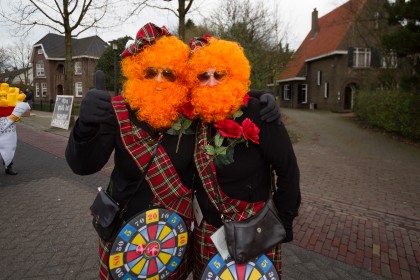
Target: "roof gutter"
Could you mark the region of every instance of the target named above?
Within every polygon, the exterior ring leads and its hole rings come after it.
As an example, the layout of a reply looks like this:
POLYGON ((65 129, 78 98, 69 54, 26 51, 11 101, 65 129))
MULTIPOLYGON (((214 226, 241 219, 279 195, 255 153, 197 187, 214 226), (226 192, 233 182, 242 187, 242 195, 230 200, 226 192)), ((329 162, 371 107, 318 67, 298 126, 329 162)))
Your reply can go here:
POLYGON ((331 56, 338 55, 343 55, 348 54, 348 51, 346 50, 336 50, 322 55, 311 58, 305 60, 305 62, 308 62, 320 59, 331 56))
POLYGON ((291 78, 279 80, 276 81, 277 84, 284 82, 295 81, 305 81, 306 79, 306 77, 291 77, 291 78))

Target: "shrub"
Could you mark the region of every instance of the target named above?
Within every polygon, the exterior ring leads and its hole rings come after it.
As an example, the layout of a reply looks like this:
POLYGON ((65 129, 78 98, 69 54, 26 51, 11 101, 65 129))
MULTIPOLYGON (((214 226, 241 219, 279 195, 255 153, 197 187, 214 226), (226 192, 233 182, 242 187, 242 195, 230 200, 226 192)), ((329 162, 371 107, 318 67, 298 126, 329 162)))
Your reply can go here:
POLYGON ((356 94, 355 100, 354 113, 359 120, 371 126, 380 128, 385 130, 385 131, 398 134, 416 142, 420 142, 420 95, 412 92, 408 92, 396 89, 389 90, 380 90, 372 92, 365 91, 361 91, 356 94))

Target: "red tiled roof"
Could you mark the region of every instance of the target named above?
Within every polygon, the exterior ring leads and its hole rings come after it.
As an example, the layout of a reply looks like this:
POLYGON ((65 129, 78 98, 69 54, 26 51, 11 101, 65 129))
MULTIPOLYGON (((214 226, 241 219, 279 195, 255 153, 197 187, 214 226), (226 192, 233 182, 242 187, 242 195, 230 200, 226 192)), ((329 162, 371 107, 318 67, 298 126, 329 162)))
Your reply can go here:
POLYGON ((350 0, 329 13, 318 19, 319 32, 313 39, 312 35, 312 31, 310 31, 287 65, 284 71, 280 74, 279 79, 282 80, 297 77, 299 73, 303 68, 307 59, 326 54, 336 50, 346 34, 353 20, 355 12, 358 13, 367 1, 368 0, 350 0))

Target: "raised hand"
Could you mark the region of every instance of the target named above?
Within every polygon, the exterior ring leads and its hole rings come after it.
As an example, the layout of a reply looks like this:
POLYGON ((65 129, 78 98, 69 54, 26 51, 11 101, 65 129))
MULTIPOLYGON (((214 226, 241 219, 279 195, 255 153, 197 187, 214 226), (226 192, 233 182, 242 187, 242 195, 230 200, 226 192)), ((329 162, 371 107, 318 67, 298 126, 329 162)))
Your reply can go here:
POLYGON ((86 95, 82 100, 80 107, 79 120, 83 125, 88 126, 98 126, 107 119, 111 116, 112 112, 111 98, 109 94, 105 89, 105 76, 103 71, 99 70, 95 72, 95 88, 89 90, 86 95))

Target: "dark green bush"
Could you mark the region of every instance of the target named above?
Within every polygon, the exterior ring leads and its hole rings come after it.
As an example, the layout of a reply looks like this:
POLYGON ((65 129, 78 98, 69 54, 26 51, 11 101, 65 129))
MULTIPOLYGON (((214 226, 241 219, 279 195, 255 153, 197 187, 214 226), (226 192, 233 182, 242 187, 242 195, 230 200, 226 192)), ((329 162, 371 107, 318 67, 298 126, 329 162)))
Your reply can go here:
POLYGON ((371 126, 383 129, 388 132, 394 133, 405 137, 416 142, 420 142, 420 95, 415 93, 402 91, 402 90, 393 89, 391 90, 380 90, 373 92, 361 91, 356 94, 355 101, 354 112, 358 120, 371 126))

